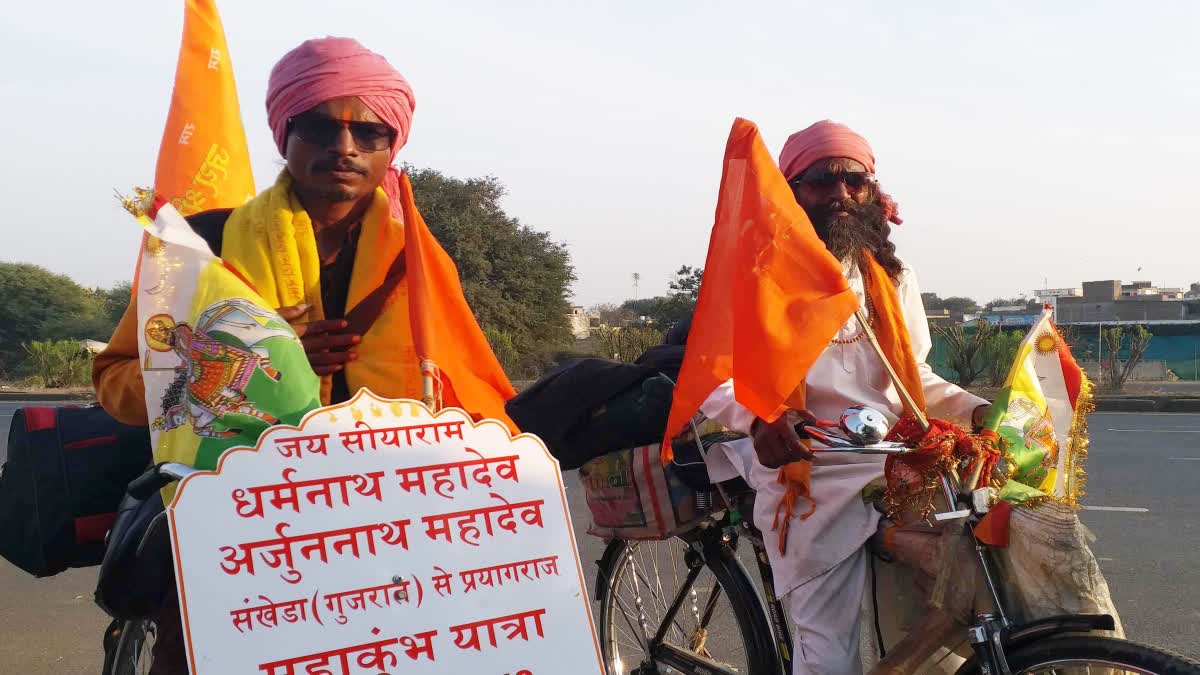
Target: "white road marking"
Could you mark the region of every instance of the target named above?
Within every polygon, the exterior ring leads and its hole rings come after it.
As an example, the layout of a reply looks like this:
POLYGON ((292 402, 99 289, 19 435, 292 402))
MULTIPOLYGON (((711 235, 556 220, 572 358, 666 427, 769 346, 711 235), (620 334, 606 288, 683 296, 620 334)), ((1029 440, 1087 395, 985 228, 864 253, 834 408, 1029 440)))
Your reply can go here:
POLYGON ((1084 510, 1091 511, 1124 512, 1139 513, 1145 513, 1149 512, 1149 508, 1133 507, 1119 507, 1097 506, 1085 506, 1080 507, 1084 510))
POLYGON ((1148 433, 1200 433, 1200 429, 1190 430, 1161 430, 1139 429, 1118 429, 1110 428, 1105 431, 1112 432, 1148 433))
POLYGON ((1122 416, 1126 415, 1135 416, 1195 416, 1200 415, 1200 413, 1180 412, 1131 412, 1109 411, 1092 412, 1090 416, 1096 416, 1113 415, 1122 416))
POLYGON ((1173 457, 1169 459, 1175 460, 1184 461, 1200 461, 1200 458, 1194 457, 1173 457))

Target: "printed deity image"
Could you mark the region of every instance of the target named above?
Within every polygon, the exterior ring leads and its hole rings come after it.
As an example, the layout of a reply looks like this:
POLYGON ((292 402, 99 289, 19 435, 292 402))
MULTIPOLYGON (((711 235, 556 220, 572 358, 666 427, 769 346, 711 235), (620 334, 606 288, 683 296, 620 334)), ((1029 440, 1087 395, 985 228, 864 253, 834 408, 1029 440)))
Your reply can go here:
POLYGON ((202 469, 212 469, 228 448, 254 444, 261 433, 274 424, 295 424, 309 411, 320 406, 319 380, 309 364, 302 344, 289 324, 248 284, 236 268, 215 255, 169 203, 161 205, 152 222, 146 214, 137 214, 147 230, 135 288, 141 332, 139 348, 155 462, 176 461, 202 469))
POLYGON ((255 374, 259 373, 274 382, 281 381, 281 372, 272 367, 268 343, 279 338, 300 345, 291 328, 278 315, 239 298, 220 301, 202 312, 194 328, 185 322, 176 324, 170 316, 162 314, 151 317, 146 326, 146 340, 151 349, 161 352, 174 352, 182 360, 176 368, 177 374, 164 394, 161 415, 152 422, 155 429, 167 431, 191 422, 195 434, 206 437, 227 438, 239 435, 242 429, 230 427, 218 428, 218 422, 226 415, 250 416, 269 425, 278 421, 275 417, 257 409, 247 398, 246 391, 255 374))

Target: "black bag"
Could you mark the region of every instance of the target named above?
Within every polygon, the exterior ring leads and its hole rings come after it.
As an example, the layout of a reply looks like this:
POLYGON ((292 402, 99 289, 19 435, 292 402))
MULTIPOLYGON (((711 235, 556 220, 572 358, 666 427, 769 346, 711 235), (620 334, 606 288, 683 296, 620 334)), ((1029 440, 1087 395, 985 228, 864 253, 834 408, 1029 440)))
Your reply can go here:
POLYGON ((86 567, 99 564, 104 554, 105 540, 129 482, 138 476, 152 461, 148 428, 120 424, 97 405, 88 407, 33 407, 16 410, 10 428, 6 463, 0 471, 0 556, 36 577, 52 576, 72 567, 86 567))
POLYGON ((593 358, 577 361, 550 374, 506 404, 506 411, 521 430, 540 436, 563 470, 575 469, 592 459, 612 451, 661 441, 671 403, 673 384, 671 380, 650 367, 593 358))
POLYGON ((134 620, 153 616, 164 604, 167 594, 174 591, 174 572, 168 522, 160 491, 154 488, 149 494, 126 494, 118 509, 98 576, 94 599, 100 608, 115 619, 134 620))

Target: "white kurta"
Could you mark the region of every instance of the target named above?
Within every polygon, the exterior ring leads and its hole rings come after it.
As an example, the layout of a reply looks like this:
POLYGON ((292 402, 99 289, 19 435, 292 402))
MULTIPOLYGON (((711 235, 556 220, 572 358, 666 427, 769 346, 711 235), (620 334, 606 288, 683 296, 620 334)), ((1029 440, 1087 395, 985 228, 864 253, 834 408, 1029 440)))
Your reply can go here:
MULTIPOLYGON (((856 552, 876 530, 880 514, 862 499, 862 490, 883 474, 884 457, 841 453, 824 455, 818 452, 813 466, 812 491, 817 508, 807 520, 792 519, 784 557, 778 555, 778 534, 770 527, 786 488, 777 481, 778 469, 768 469, 758 462, 750 438, 716 447, 706 458, 711 478, 716 481, 732 478, 734 473, 742 475, 757 492, 754 522, 764 534, 779 594, 784 594, 830 569, 856 552)), ((864 404, 883 412, 893 424, 904 409, 885 369, 867 339, 850 344, 830 344, 814 364, 806 377, 808 409, 820 419, 837 420, 846 407, 864 404)), ((974 408, 988 402, 937 376, 925 362, 932 344, 915 274, 906 265, 897 284, 899 299, 919 367, 929 415, 969 426, 974 408)), ((734 430, 748 433, 754 415, 734 400, 734 385, 732 379, 719 387, 700 408, 704 415, 734 430)), ((863 279, 856 265, 845 265, 845 274, 862 307, 866 307, 863 279)), ((860 332, 853 317, 840 329, 837 339, 851 339, 860 332)), ((805 512, 808 505, 799 503, 796 511, 805 512)))

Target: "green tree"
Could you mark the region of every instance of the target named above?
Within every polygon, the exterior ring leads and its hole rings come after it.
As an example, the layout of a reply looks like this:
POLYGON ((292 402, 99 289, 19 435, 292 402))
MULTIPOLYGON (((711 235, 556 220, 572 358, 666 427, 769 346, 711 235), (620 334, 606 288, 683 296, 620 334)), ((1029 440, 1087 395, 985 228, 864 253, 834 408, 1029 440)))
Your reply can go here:
POLYGON ((551 239, 548 233, 532 229, 505 213, 500 203, 506 192, 504 185, 495 177, 456 179, 433 169, 416 169, 409 167, 408 171, 417 203, 432 232, 456 264, 466 298, 481 326, 492 335, 504 334, 521 361, 509 375, 537 375, 537 364, 544 361, 539 355, 569 346, 573 341, 565 316, 570 308, 568 300, 570 285, 576 278, 566 246, 551 239))
POLYGON ((67 276, 53 273, 36 265, 21 263, 0 263, 0 372, 12 376, 18 364, 26 360, 27 354, 22 345, 38 340, 71 339, 84 339, 107 340, 115 323, 105 316, 101 300, 94 291, 81 287, 67 276))
POLYGON ((1148 329, 1140 325, 1136 325, 1128 333, 1120 326, 1109 329, 1104 329, 1102 334, 1106 353, 1102 363, 1103 387, 1106 392, 1117 393, 1121 391, 1137 365, 1141 360, 1153 335, 1148 329), (1120 359, 1123 343, 1127 349, 1127 358, 1123 363, 1120 359))
POLYGON ((958 296, 952 296, 942 300, 942 307, 950 311, 951 314, 964 314, 977 313, 981 309, 977 303, 972 299, 968 297, 958 296))
POLYGON ((629 300, 622 304, 620 308, 665 330, 672 325, 689 317, 695 308, 703 276, 703 269, 683 265, 676 273, 674 278, 669 284, 670 291, 669 295, 629 300))
POLYGON ((984 307, 989 310, 1001 306, 1025 306, 1029 303, 1026 298, 1017 296, 1019 297, 1007 298, 997 298, 987 303, 988 304, 984 307))
POLYGON ((121 282, 108 289, 95 288, 93 292, 98 296, 105 318, 115 327, 131 302, 132 286, 130 282, 121 282))
POLYGON ((924 308, 927 310, 933 310, 944 309, 949 311, 951 315, 960 314, 966 314, 978 312, 980 308, 976 302, 971 298, 960 296, 955 296, 944 298, 939 297, 938 294, 930 292, 922 292, 921 296, 924 308))
POLYGON ((676 273, 676 278, 670 282, 669 286, 672 296, 683 296, 693 301, 697 300, 704 272, 703 268, 695 268, 684 265, 676 273))

